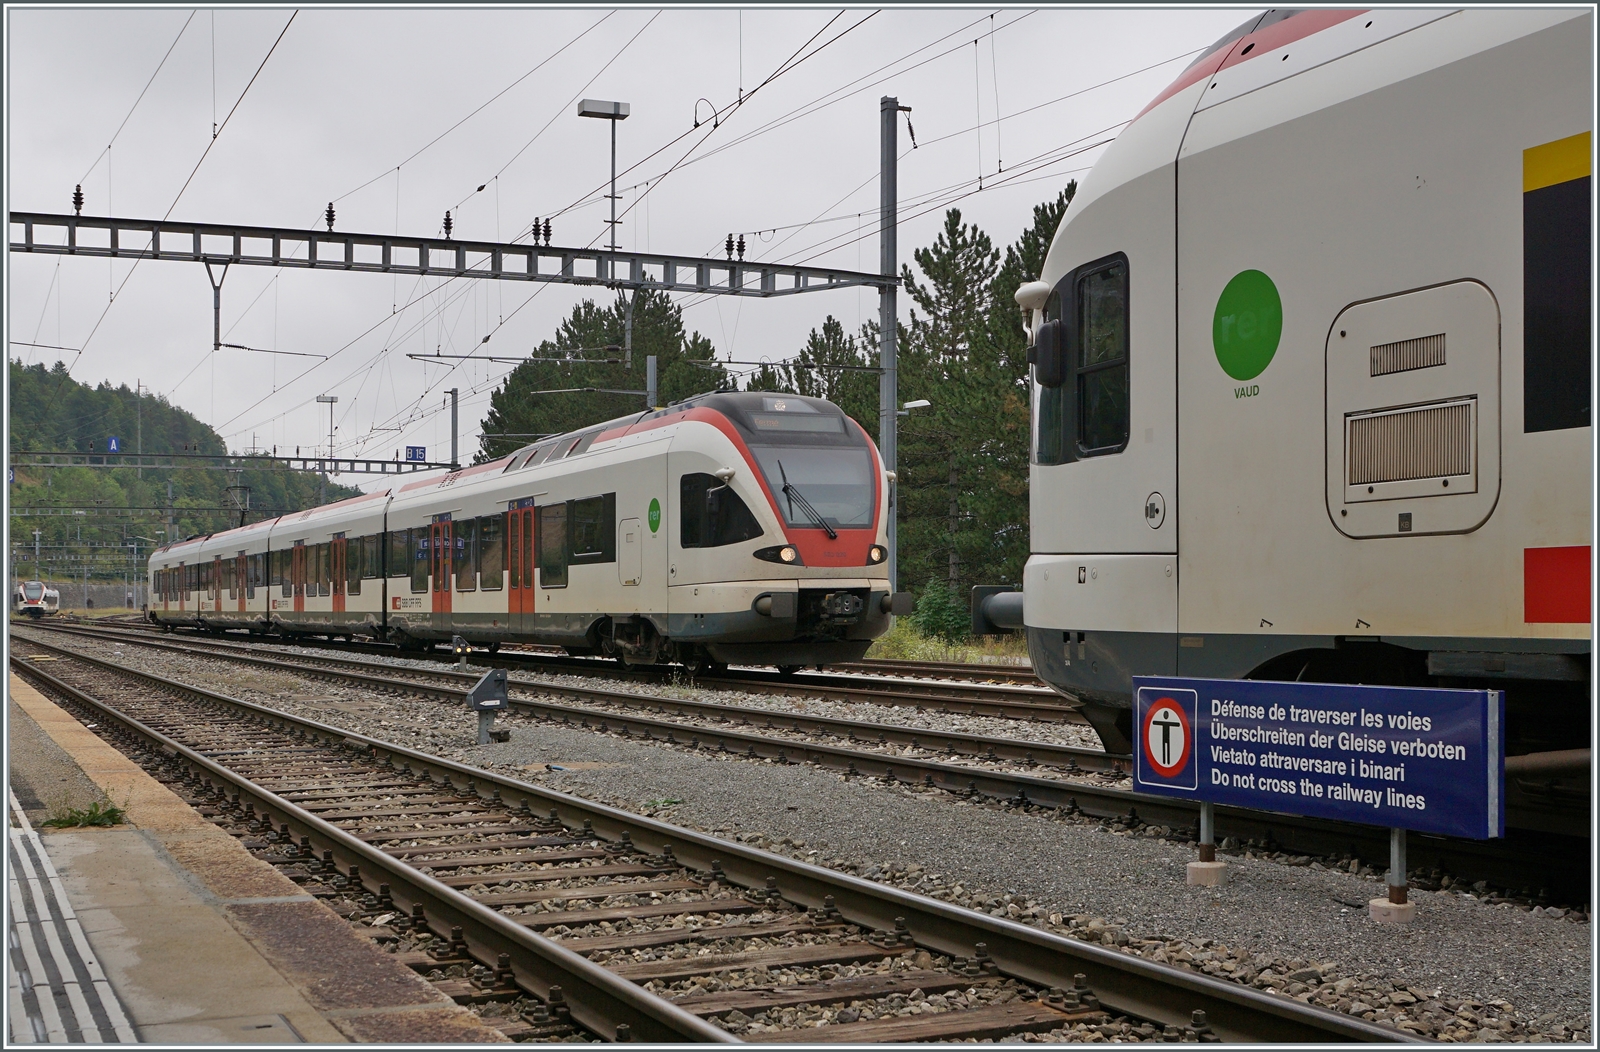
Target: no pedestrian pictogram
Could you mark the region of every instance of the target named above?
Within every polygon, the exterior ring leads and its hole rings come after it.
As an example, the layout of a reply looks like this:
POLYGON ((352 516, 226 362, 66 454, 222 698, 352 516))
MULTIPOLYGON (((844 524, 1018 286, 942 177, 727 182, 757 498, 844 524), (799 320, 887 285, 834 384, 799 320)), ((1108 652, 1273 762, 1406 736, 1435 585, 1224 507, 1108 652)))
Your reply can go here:
POLYGON ((1142 688, 1138 691, 1135 716, 1139 730, 1136 743, 1136 780, 1142 784, 1191 789, 1197 788, 1197 765, 1192 763, 1197 713, 1197 693, 1191 690, 1162 690, 1142 688))

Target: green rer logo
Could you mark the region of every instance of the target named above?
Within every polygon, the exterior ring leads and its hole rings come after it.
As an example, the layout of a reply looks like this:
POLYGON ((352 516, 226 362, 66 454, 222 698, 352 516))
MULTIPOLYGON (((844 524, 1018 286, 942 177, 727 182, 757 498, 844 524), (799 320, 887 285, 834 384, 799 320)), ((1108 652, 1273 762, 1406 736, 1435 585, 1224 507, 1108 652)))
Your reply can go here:
POLYGON ((1219 364, 1230 377, 1242 381, 1258 377, 1271 362, 1279 343, 1282 330, 1282 308, 1280 296, 1272 280, 1260 270, 1245 270, 1229 281, 1218 300, 1213 318, 1213 345, 1219 364))
POLYGON ((659 528, 661 520, 661 507, 658 499, 652 498, 648 507, 647 517, 649 526, 653 534, 657 532, 659 528))

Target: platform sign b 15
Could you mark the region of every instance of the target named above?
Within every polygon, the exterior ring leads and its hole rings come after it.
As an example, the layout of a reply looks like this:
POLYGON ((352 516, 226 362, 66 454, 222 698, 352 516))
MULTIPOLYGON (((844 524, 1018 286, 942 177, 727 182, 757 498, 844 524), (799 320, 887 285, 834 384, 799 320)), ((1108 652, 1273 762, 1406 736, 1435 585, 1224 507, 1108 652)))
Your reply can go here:
POLYGON ((408 445, 406 448, 406 460, 409 462, 426 462, 425 446, 418 446, 408 445))
POLYGON ((1504 703, 1499 691, 1147 677, 1134 677, 1134 790, 1240 807, 1481 839, 1504 836, 1504 703))

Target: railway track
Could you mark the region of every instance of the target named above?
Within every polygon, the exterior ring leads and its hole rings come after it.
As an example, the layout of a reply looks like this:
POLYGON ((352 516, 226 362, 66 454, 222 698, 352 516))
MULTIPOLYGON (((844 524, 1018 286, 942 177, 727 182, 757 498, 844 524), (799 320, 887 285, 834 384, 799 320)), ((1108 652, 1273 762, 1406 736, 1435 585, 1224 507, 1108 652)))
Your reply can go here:
MULTIPOLYGON (((1032 677, 991 682, 975 679, 954 680, 954 664, 930 664, 925 673, 907 670, 922 667, 919 663, 870 662, 833 666, 829 672, 786 675, 765 669, 741 667, 695 677, 696 686, 760 694, 789 695, 801 689, 829 700, 903 706, 959 712, 970 715, 1045 722, 1085 722, 1071 703, 1032 677), (870 675, 850 671, 857 668, 866 670, 870 675)), ((609 659, 568 656, 552 647, 503 647, 492 655, 476 650, 474 660, 529 672, 569 673, 628 682, 668 682, 683 672, 674 666, 625 667, 609 659)), ((448 653, 442 650, 404 651, 391 644, 299 636, 282 644, 380 656, 450 661, 448 653)), ((163 634, 152 628, 115 629, 124 633, 151 636, 163 634)))
MULTIPOLYGON (((1194 839, 1199 807, 1183 800, 1131 793, 1121 757, 1067 746, 719 704, 512 678, 511 708, 526 717, 635 739, 785 763, 812 763, 857 776, 908 783, 969 798, 988 798, 1022 806, 1040 806, 1123 825, 1162 827, 1179 839, 1194 839), (548 700, 553 696, 571 698, 580 705, 548 700)), ((1414 872, 1438 868, 1468 881, 1487 880, 1501 887, 1539 889, 1575 902, 1588 901, 1588 841, 1512 831, 1507 840, 1471 841, 1412 833, 1409 852, 1414 872)), ((380 693, 412 693, 463 707, 466 692, 483 673, 427 669, 328 656, 282 653, 264 658, 248 644, 191 639, 180 642, 144 635, 128 641, 159 650, 221 659, 279 673, 322 679, 380 693)), ((1266 850, 1327 857, 1384 858, 1387 847, 1387 831, 1364 826, 1222 807, 1216 808, 1217 834, 1266 850)))
POLYGON ((889 888, 153 675, 23 640, 12 651, 13 668, 85 719, 261 857, 273 861, 462 1003, 506 1002, 517 1014, 500 1025, 516 1038, 831 1043, 1015 1038, 1021 1033, 1091 1027, 1136 1039, 1302 1042, 1412 1040, 1400 1031, 889 888), (913 993, 931 1010, 900 1015, 913 993))

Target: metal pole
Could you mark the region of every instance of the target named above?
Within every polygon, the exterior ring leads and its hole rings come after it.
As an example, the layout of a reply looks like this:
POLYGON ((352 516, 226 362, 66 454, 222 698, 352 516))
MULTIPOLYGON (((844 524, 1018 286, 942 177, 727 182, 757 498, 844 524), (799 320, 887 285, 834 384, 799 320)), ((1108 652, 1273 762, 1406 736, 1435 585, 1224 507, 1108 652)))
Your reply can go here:
POLYGON ((454 469, 459 467, 458 450, 458 438, 459 434, 458 419, 458 388, 452 388, 447 392, 451 399, 451 448, 450 465, 454 469))
MULTIPOLYGON (((900 108, 897 98, 885 96, 880 99, 881 133, 880 182, 880 273, 889 280, 880 289, 880 450, 885 470, 892 474, 897 472, 897 414, 898 410, 896 324, 896 287, 891 283, 898 273, 896 216, 897 210, 897 119, 900 108)), ((887 530, 887 570, 891 592, 898 590, 897 485, 890 482, 887 530)))
POLYGON ((646 358, 646 376, 647 382, 646 386, 647 410, 656 408, 658 398, 657 381, 657 356, 649 354, 646 358))
POLYGON ((634 307, 637 291, 627 293, 625 304, 624 360, 625 370, 631 370, 631 363, 633 344, 633 329, 634 307))
MULTIPOLYGON (((613 254, 617 251, 616 234, 616 206, 617 200, 615 180, 616 176, 616 162, 617 120, 613 118, 610 122, 611 136, 611 169, 610 192, 610 249, 613 254)), ((607 277, 614 277, 613 271, 615 260, 608 260, 607 269, 607 277)))
POLYGON ((1407 895, 1406 830, 1394 827, 1391 831, 1391 859, 1389 872, 1387 876, 1388 898, 1391 903, 1402 904, 1407 903, 1407 895))
POLYGON ((1215 862, 1214 823, 1214 805, 1210 802, 1202 802, 1200 809, 1200 829, 1198 849, 1199 861, 1204 862, 1215 862))

